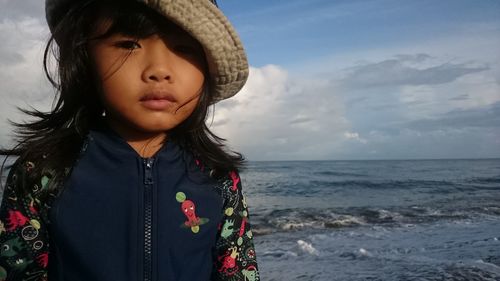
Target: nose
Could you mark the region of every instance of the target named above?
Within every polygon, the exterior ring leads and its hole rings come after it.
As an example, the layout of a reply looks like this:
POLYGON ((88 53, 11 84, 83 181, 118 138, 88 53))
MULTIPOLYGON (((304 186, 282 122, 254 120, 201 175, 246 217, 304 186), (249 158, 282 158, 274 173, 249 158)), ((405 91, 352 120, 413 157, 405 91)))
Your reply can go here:
POLYGON ((146 55, 145 54, 146 62, 146 66, 143 72, 142 77, 145 82, 163 82, 161 81, 173 82, 173 64, 175 60, 172 56, 171 52, 164 43, 160 40, 151 44, 149 44, 146 55))

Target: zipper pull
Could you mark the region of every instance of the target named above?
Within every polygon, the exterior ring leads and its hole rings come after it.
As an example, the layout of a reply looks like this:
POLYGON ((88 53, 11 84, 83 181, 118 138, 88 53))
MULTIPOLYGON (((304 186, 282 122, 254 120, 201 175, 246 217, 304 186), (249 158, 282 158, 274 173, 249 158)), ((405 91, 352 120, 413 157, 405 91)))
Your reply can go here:
POLYGON ((151 158, 147 158, 143 159, 144 167, 144 184, 149 185, 150 185, 154 184, 152 170, 154 159, 152 156, 151 158))

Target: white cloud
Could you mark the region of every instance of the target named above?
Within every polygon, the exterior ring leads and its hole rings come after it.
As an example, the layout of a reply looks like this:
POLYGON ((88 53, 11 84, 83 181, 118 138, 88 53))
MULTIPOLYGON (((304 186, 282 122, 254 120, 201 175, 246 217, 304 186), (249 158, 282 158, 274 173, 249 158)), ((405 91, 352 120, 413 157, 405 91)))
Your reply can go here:
POLYGON ((344 136, 346 139, 358 141, 358 142, 366 144, 368 142, 367 140, 360 137, 358 133, 346 132, 345 131, 344 136))
POLYGON ((215 132, 228 139, 231 145, 246 154, 251 160, 317 159, 327 159, 340 150, 344 138, 342 133, 349 127, 349 123, 344 116, 343 102, 338 98, 333 87, 327 80, 315 79, 306 79, 290 76, 285 69, 273 65, 269 65, 261 68, 251 68, 249 80, 241 92, 230 100, 222 102, 217 106, 213 128, 215 132))
POLYGON ((0 48, 0 58, 2 66, 0 69, 0 79, 2 87, 2 103, 0 103, 0 143, 3 145, 9 145, 12 134, 12 127, 8 125, 7 119, 18 122, 25 120, 26 116, 20 114, 16 107, 28 108, 31 106, 43 110, 48 110, 52 101, 50 96, 51 90, 42 70, 43 50, 46 36, 48 32, 39 18, 24 17, 16 21, 5 19, 0 22, 0 34, 5 36, 0 48))
MULTIPOLYGON (((408 65, 407 59, 397 58, 395 59, 388 59, 378 62, 366 64, 354 67, 350 72, 348 76, 343 82, 349 84, 349 86, 374 87, 412 85, 436 85, 450 83, 467 74, 481 72, 490 69, 486 66, 469 66, 465 64, 444 63, 424 68, 420 68, 408 65)), ((411 64, 415 63, 412 59, 411 64)), ((402 54, 398 57, 404 57, 402 54)))
POLYGON ((37 17, 41 19, 43 18, 43 14, 44 6, 45 1, 35 0, 24 0, 20 1, 16 0, 0 0, 0 18, 18 19, 25 17, 37 17))
POLYGON ((335 86, 338 97, 345 101, 344 114, 349 121, 350 127, 345 138, 352 141, 344 144, 343 149, 336 159, 389 159, 477 157, 500 157, 500 149, 498 142, 500 134, 498 105, 500 101, 500 52, 495 52, 500 44, 498 25, 466 31, 462 34, 453 34, 448 37, 432 38, 425 42, 414 42, 410 45, 388 45, 378 49, 362 49, 337 53, 330 57, 323 57, 309 63, 289 69, 290 73, 307 73, 309 77, 316 77, 320 79, 330 79, 335 86), (353 73, 365 66, 373 66, 369 69, 352 80, 353 73), (367 140, 365 144, 354 141, 356 137, 355 133, 367 140))

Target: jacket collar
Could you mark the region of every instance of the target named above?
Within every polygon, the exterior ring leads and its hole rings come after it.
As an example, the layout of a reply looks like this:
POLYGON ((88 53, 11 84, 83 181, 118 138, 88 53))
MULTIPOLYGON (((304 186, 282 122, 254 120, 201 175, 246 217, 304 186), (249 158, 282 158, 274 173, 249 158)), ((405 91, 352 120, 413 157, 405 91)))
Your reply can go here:
MULTIPOLYGON (((89 139, 106 150, 113 154, 128 157, 136 157, 145 158, 138 154, 132 146, 120 135, 114 130, 104 121, 101 126, 98 128, 91 129, 89 132, 89 139)), ((157 156, 165 150, 168 145, 169 149, 172 148, 172 144, 166 139, 161 148, 157 151, 153 157, 157 156)))

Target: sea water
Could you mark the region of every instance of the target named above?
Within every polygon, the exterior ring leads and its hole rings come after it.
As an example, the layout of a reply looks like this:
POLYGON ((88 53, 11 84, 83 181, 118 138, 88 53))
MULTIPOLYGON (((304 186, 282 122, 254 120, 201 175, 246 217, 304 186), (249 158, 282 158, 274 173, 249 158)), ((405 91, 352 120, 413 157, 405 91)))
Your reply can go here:
POLYGON ((266 162, 250 162, 247 169, 241 173, 245 192, 250 210, 250 219, 255 237, 255 244, 262 280, 444 280, 500 280, 500 159, 478 160, 332 161, 266 162))

